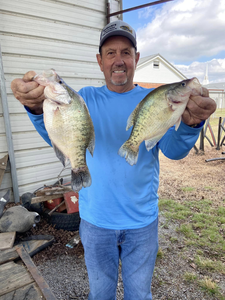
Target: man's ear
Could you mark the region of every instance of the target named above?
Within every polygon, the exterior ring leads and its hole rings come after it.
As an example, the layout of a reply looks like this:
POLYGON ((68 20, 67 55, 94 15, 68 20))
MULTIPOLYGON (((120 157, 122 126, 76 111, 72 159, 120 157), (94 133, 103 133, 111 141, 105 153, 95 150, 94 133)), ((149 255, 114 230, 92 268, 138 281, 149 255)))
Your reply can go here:
POLYGON ((102 58, 100 54, 96 54, 96 57, 101 70, 103 73, 103 69, 102 58))
POLYGON ((135 65, 136 63, 135 68, 136 68, 138 62, 140 57, 140 52, 137 52, 135 56, 135 65))

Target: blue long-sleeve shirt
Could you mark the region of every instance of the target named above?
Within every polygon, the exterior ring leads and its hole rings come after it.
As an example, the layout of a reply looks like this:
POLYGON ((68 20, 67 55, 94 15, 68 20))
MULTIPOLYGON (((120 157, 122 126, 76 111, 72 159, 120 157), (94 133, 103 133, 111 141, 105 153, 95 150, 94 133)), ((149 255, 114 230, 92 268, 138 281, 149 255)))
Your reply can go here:
MULTIPOLYGON (((159 163, 158 154, 160 149, 165 156, 171 159, 181 159, 185 157, 196 142, 202 127, 196 128, 192 128, 181 122, 177 132, 174 127, 170 128, 153 149, 148 152, 145 147, 144 141, 140 146, 138 160, 136 165, 130 166, 125 159, 118 155, 118 151, 121 146, 129 137, 131 132, 131 128, 126 132, 127 119, 140 101, 148 94, 150 90, 137 86, 132 90, 121 94, 111 91, 105 86, 97 88, 95 87, 85 87, 78 92, 83 98, 87 105, 94 125, 95 133, 95 148, 93 158, 87 150, 87 163, 92 179, 92 185, 87 188, 83 188, 79 193, 79 209, 81 218, 99 227, 108 228, 117 230, 122 229, 140 228, 146 226, 155 220, 158 214, 158 196, 157 192, 159 184, 159 163)), ((40 135, 51 145, 49 138, 44 126, 43 115, 33 115, 28 112, 30 118, 40 135)))

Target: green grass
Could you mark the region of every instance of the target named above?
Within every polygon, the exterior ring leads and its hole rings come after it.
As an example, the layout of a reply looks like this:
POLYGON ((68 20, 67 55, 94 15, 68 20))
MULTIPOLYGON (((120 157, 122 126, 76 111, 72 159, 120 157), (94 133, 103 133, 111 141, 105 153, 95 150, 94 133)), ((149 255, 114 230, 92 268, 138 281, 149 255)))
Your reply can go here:
POLYGON ((208 258, 203 257, 199 255, 197 255, 194 261, 197 266, 201 269, 204 270, 208 270, 221 273, 221 274, 225 274, 225 265, 220 261, 212 260, 208 258))
POLYGON ((195 190, 195 188, 189 187, 184 187, 180 189, 183 190, 185 192, 189 192, 195 190))
POLYGON ((197 275, 193 273, 186 272, 184 275, 184 280, 188 282, 192 282, 196 280, 197 279, 197 275))
POLYGON ((198 279, 198 278, 197 274, 188 272, 186 272, 183 277, 186 282, 190 284, 196 284, 204 291, 208 294, 214 297, 216 297, 216 299, 225 300, 225 297, 220 293, 220 289, 218 285, 210 278, 209 277, 205 277, 202 279, 198 279))
POLYGON ((222 296, 219 292, 219 288, 215 282, 214 282, 209 278, 205 277, 205 278, 201 280, 200 279, 198 283, 201 288, 208 293, 213 296, 218 296, 218 297, 220 296, 220 299, 224 299, 222 298, 221 297, 222 296))
POLYGON ((157 254, 157 258, 163 258, 164 254, 162 249, 160 248, 159 247, 157 254))
MULTIPOLYGON (((202 252, 206 251, 208 255, 219 260, 224 257, 225 249, 225 207, 214 207, 212 201, 205 199, 198 200, 194 201, 184 201, 180 203, 171 199, 159 199, 159 210, 163 212, 164 216, 167 218, 167 222, 176 221, 179 225, 176 229, 176 231, 182 234, 185 238, 185 242, 187 246, 193 245, 197 250, 202 252)), ((221 273, 225 272, 220 268, 219 268, 221 273)), ((170 241, 175 243, 175 240, 170 241)))

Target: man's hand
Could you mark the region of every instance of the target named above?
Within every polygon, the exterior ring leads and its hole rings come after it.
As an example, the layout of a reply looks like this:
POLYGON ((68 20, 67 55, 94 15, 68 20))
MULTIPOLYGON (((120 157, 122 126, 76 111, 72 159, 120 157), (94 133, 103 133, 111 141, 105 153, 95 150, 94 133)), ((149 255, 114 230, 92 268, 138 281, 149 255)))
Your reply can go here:
POLYGON ((43 112, 43 102, 45 98, 44 93, 44 86, 40 86, 37 82, 33 81, 33 77, 37 74, 33 71, 30 71, 26 73, 22 79, 16 78, 18 79, 14 79, 11 83, 11 88, 14 95, 16 99, 20 101, 22 105, 24 105, 28 107, 32 113, 37 114, 42 114, 43 112))
POLYGON ((216 110, 216 103, 213 99, 209 98, 209 93, 207 89, 206 88, 202 88, 202 95, 191 95, 185 110, 182 116, 182 121, 189 126, 201 123, 203 121, 209 118, 212 113, 216 110))

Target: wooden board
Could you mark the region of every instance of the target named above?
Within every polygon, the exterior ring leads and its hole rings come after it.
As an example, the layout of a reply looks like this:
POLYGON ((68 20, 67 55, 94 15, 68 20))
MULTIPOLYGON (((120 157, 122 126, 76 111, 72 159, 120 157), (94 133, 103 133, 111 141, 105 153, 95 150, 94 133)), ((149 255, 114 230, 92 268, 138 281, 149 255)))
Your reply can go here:
MULTIPOLYGON (((49 239, 49 240, 42 238, 44 239, 34 240, 36 239, 24 241, 20 242, 20 245, 24 245, 23 246, 30 255, 32 256, 35 251, 37 251, 38 248, 44 248, 48 245, 51 244, 54 238, 53 236, 52 239, 49 239)), ((19 257, 19 255, 15 249, 15 247, 11 248, 13 249, 9 249, 0 251, 0 265, 6 262, 14 260, 19 257)), ((50 238, 52 237, 50 236, 48 237, 50 238)))
POLYGON ((31 204, 38 203, 46 201, 55 199, 63 197, 63 194, 59 194, 55 195, 46 195, 32 198, 31 200, 31 204))
POLYGON ((19 265, 11 261, 6 263, 2 265, 0 265, 0 296, 20 288, 34 281, 23 265, 19 265))
POLYGON ((33 262, 31 258, 23 246, 15 246, 16 250, 19 254, 24 263, 29 271, 36 282, 39 288, 44 296, 46 300, 56 300, 56 299, 50 288, 42 276, 33 262))
POLYGON ((7 256, 11 260, 14 255, 14 258, 20 257, 22 260, 18 260, 16 264, 14 261, 8 261, 0 265, 0 300, 27 300, 25 299, 34 300, 57 300, 47 284, 35 265, 32 260, 25 248, 32 253, 38 249, 40 251, 48 243, 49 246, 55 238, 52 236, 41 235, 30 237, 30 240, 25 241, 24 245, 21 243, 15 246, 11 249, 5 250, 1 250, 0 254, 4 253, 7 255, 4 256, 5 260, 7 256))
POLYGON ((15 240, 16 234, 16 232, 3 232, 5 233, 0 233, 0 250, 3 250, 12 248, 15 240))
POLYGON ((0 300, 23 300, 28 299, 37 300, 44 299, 42 294, 39 289, 36 283, 32 283, 25 286, 13 291, 3 295, 4 296, 0 296, 0 300))

